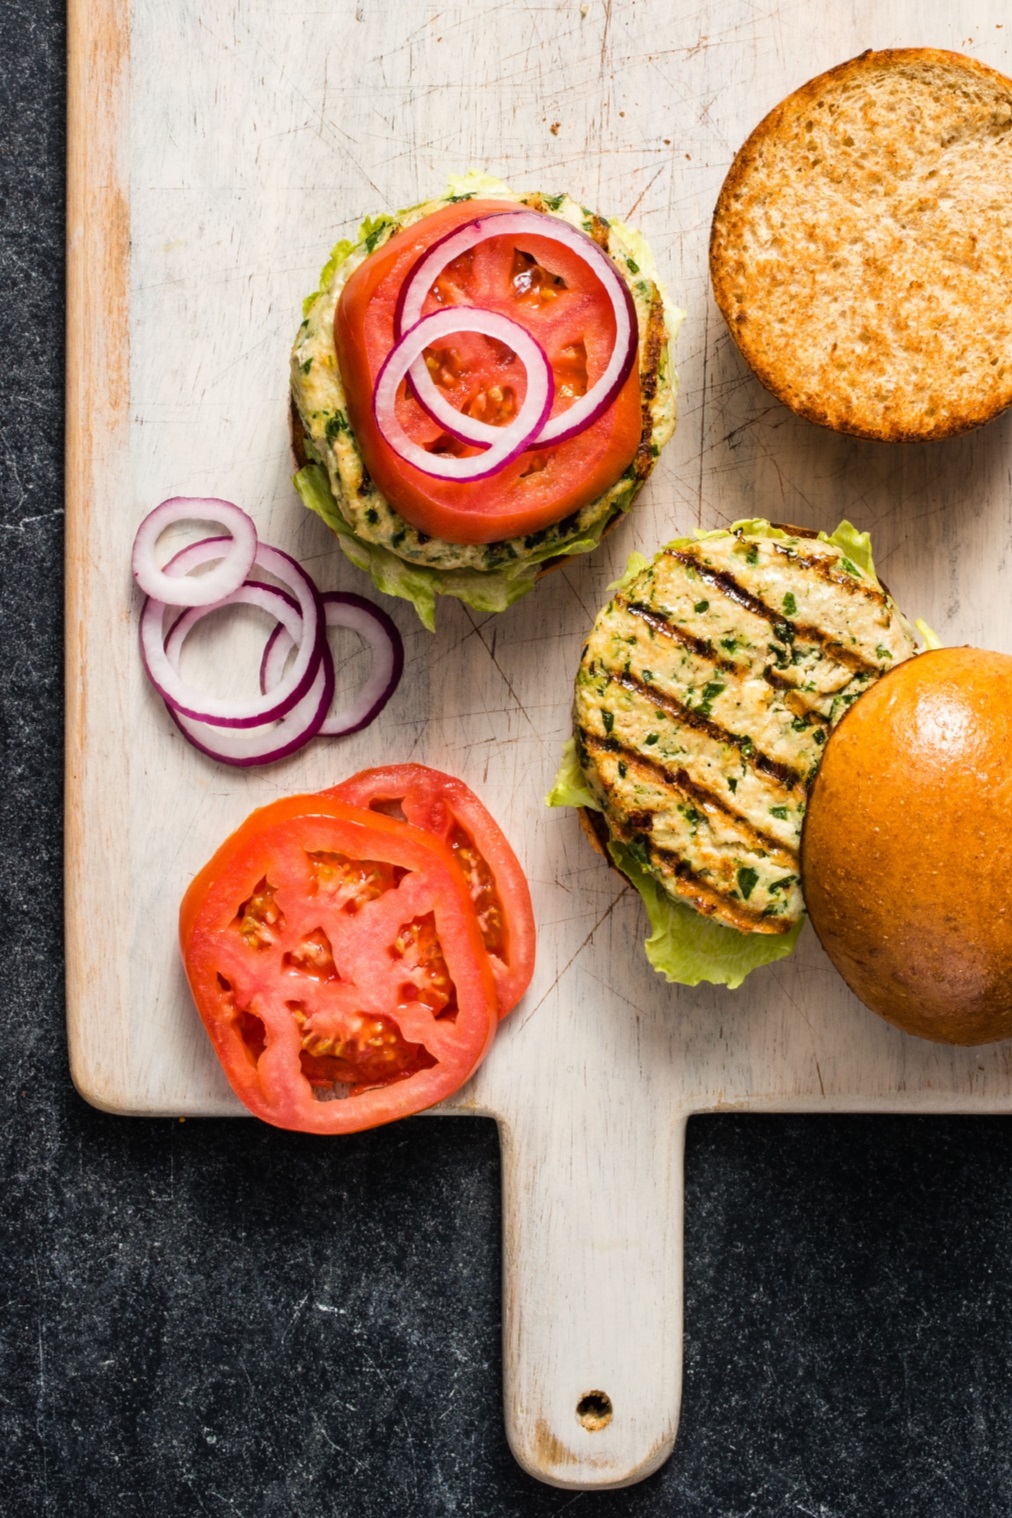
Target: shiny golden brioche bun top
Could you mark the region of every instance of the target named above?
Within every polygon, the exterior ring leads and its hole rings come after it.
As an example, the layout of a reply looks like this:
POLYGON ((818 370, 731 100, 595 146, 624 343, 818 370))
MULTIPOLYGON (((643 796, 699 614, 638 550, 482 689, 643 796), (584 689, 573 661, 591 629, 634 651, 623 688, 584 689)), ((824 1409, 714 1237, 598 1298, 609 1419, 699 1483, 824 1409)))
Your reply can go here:
POLYGON ((960 646, 923 653, 897 667, 859 698, 830 738, 809 801, 802 839, 802 881, 809 915, 826 952, 853 991, 871 1009, 907 1032, 953 1044, 978 1044, 1012 1037, 1012 656, 960 646))

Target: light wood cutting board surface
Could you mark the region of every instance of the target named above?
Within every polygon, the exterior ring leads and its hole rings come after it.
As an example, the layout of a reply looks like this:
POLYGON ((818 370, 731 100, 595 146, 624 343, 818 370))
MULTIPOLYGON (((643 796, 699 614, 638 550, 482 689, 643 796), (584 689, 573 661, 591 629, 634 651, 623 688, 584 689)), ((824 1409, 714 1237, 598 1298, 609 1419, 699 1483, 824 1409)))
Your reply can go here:
POLYGON ((487 803, 512 841, 533 885, 540 955, 533 985, 453 1111, 496 1116, 503 1142, 506 1425, 514 1454, 531 1473, 564 1487, 624 1485, 653 1471, 674 1443, 680 1394, 682 1141, 688 1114, 714 1110, 995 1112, 1012 1108, 1010 1046, 957 1050, 916 1042, 871 1018, 848 994, 807 928, 794 958, 755 974, 740 991, 669 988, 645 963, 641 903, 585 844, 574 815, 544 808, 568 726, 572 676, 592 617, 632 549, 649 553, 673 535, 755 514, 829 530, 844 516, 873 531, 877 563, 899 602, 950 641, 1010 649, 1010 418, 949 444, 890 448, 837 437, 793 418, 743 368, 709 294, 705 262, 711 207, 736 147, 768 109, 806 78, 870 46, 927 45, 956 48, 1012 73, 1004 6, 986 3, 962 26, 941 0, 835 8, 722 0, 687 9, 657 0, 421 4, 414 0, 363 0, 329 6, 212 0, 71 0, 67 501, 68 660, 67 811, 68 1012, 74 1079, 91 1102, 128 1115, 238 1113, 193 1011, 175 951, 178 902, 193 873, 252 808, 280 794, 318 789, 371 763, 419 760, 459 774, 487 803), (497 619, 443 601, 432 637, 405 603, 387 603, 406 638, 406 678, 381 719, 365 732, 253 774, 216 766, 187 747, 142 677, 128 551, 140 517, 167 494, 223 495, 250 510, 264 539, 296 553, 324 588, 371 590, 294 496, 286 430, 287 357, 302 305, 332 244, 370 214, 441 192, 449 174, 474 165, 525 189, 560 190, 643 229, 685 322, 674 352, 682 380, 678 429, 633 513, 593 556, 575 561, 497 619), (606 1393, 615 1411, 605 1428, 586 1429, 575 1409, 589 1391, 606 1393))

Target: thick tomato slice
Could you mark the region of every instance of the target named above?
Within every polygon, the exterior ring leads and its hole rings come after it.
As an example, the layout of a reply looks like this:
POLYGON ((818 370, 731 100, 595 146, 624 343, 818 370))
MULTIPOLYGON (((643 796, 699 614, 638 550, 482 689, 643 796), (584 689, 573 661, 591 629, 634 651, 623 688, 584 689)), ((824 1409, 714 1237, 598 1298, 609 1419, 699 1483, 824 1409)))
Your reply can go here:
POLYGON ((421 1111, 460 1088, 489 1050, 497 1022, 496 988, 467 886, 448 848, 428 833, 330 796, 290 797, 256 811, 220 848, 187 890, 180 913, 180 938, 188 981, 201 1017, 235 1093, 256 1116, 283 1128, 325 1134, 354 1132, 421 1111))
POLYGON ((457 778, 419 764, 404 764, 367 770, 324 792, 354 805, 404 817, 410 824, 436 836, 451 850, 466 879, 481 932, 495 976, 501 1017, 513 1009, 531 982, 535 960, 536 932, 529 886, 516 856, 497 823, 470 789, 457 778))
MULTIPOLYGON (((563 518, 604 493, 621 476, 636 454, 642 427, 639 374, 635 363, 619 395, 601 416, 577 436, 546 448, 532 447, 487 480, 448 481, 432 478, 400 458, 384 440, 373 415, 372 397, 379 370, 395 342, 395 314, 402 283, 424 251, 455 228, 491 212, 518 209, 513 202, 471 201, 446 206, 393 236, 351 274, 338 301, 334 338, 350 418, 367 470, 396 510, 419 531, 451 542, 479 544, 530 534, 563 518)), ((492 237, 448 266, 426 298, 423 315, 450 304, 478 306, 505 314, 524 325, 547 352, 556 380, 555 415, 594 384, 607 365, 616 333, 613 310, 600 280, 574 252, 546 238, 492 237)), ((523 365, 497 342, 476 335, 461 334, 426 351, 430 372, 455 407, 490 423, 507 423, 522 404, 526 389, 523 365)), ((398 399, 398 417, 411 438, 430 451, 475 452, 449 438, 421 407, 405 383, 398 399)))

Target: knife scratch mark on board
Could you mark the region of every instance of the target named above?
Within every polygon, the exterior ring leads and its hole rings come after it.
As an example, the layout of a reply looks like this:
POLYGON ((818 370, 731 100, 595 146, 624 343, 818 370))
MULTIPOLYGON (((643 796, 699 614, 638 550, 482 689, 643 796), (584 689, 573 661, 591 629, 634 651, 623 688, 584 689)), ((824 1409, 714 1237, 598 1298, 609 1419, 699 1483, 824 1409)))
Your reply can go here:
MULTIPOLYGON (((785 999, 795 1011, 800 1018, 815 1035, 815 1028, 804 1008, 790 992, 782 975, 774 971, 771 977, 776 983, 785 999)), ((821 1072, 819 1072, 820 1086, 822 1081, 821 1072)), ((817 1070, 819 1065, 815 1062, 817 1070)))
POLYGON ((537 1012, 551 994, 575 961, 591 941, 598 930, 612 913, 619 902, 631 888, 627 885, 622 887, 617 895, 593 925, 579 946, 557 973, 551 983, 533 1006, 525 1011, 523 1018, 517 1025, 518 1033, 537 1012))
POLYGON ((436 24, 443 16, 444 12, 440 11, 419 26, 407 35, 398 47, 392 47, 379 54, 372 57, 369 61, 374 64, 383 65, 387 58, 392 58, 410 47, 411 43, 430 27, 434 28, 436 24))
POLYGON ((545 741, 526 710, 520 697, 508 675, 496 657, 494 644, 495 634, 493 634, 493 641, 491 645, 484 634, 483 628, 474 623, 469 608, 465 608, 467 616, 471 620, 480 641, 488 653, 492 663, 501 677, 517 709, 534 732, 543 746, 545 741))
POLYGON ((665 163, 659 167, 643 190, 626 213, 623 219, 629 222, 637 209, 656 181, 665 170, 669 166, 665 163))
POLYGON ((597 605, 592 610, 587 604, 573 582, 572 573, 568 568, 563 568, 560 572, 560 579, 566 584, 574 598, 586 616, 588 629, 594 621, 597 613, 597 605))
POLYGON ((613 0, 605 0, 604 11, 604 25, 602 33, 600 56, 600 70, 602 81, 605 75, 609 42, 609 35, 612 17, 612 8, 613 0))

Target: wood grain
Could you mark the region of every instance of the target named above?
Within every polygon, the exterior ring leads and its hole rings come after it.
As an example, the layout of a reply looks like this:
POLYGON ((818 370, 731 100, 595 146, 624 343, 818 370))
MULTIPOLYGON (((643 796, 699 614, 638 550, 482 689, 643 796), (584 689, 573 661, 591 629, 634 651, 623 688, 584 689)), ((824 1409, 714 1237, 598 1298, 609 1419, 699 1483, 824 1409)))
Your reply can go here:
POLYGON ((102 504, 114 502, 125 512, 129 498, 129 275, 130 219, 127 129, 129 114, 129 31, 123 7, 71 0, 68 9, 68 136, 66 435, 66 744, 65 752, 68 1003, 73 1075, 96 1103, 117 1110, 130 1099, 131 1081, 113 1050, 92 1070, 88 1050, 104 1044, 103 1008, 130 1004, 129 963, 112 947, 126 924, 127 901, 119 883, 129 879, 128 842, 109 806, 108 780, 123 769, 129 724, 116 681, 102 678, 102 651, 125 647, 130 612, 116 591, 124 576, 110 566, 121 563, 122 539, 102 504), (101 933, 81 897, 81 883, 97 874, 96 888, 103 893, 101 933), (96 853, 103 865, 95 872, 96 853))
MULTIPOLYGON (((645 964, 641 907, 585 842, 575 817, 543 808, 568 723, 572 675, 592 616, 631 550, 650 551, 674 533, 758 514, 825 529, 844 515, 874 532, 877 561, 899 602, 950 640, 1009 648, 1009 419, 945 444, 895 448, 826 434, 788 414, 746 371, 710 299, 705 266, 710 212, 733 152, 762 115, 808 76, 866 48, 912 43, 962 49, 1010 72, 1002 7, 984 4, 969 37, 939 0, 837 9, 718 0, 682 14, 662 0, 425 5, 418 0, 366 0, 329 7, 178 0, 169 25, 155 0, 71 0, 67 498, 67 846, 68 1016, 74 1079, 90 1102, 129 1114, 223 1114, 237 1111, 187 999, 175 949, 176 906, 192 874, 253 807, 281 793, 316 789, 367 764, 417 758, 462 775, 501 820, 531 879, 541 938, 535 983, 453 1111, 495 1115, 503 1138, 505 1419, 516 1458, 541 1479, 572 1488, 628 1484, 656 1468, 674 1442, 680 1392, 682 1140, 689 1113, 726 1110, 1003 1112, 1012 1107, 1010 1047, 957 1050, 918 1043, 871 1018, 846 991, 807 930, 795 958, 754 975, 739 992, 667 987, 645 964), (380 723, 340 745, 318 745, 262 774, 234 774, 204 760, 181 741, 141 675, 127 552, 142 513, 171 492, 228 496, 254 513, 263 537, 297 554, 326 588, 366 588, 291 491, 286 432, 286 350, 329 247, 365 214, 414 202, 472 163, 530 189, 568 189, 589 206, 634 220, 649 237, 674 298, 689 312, 676 352, 682 379, 679 429, 634 513, 593 556, 549 576, 532 597, 495 620, 442 604, 435 638, 391 602, 407 646, 407 676, 380 723), (575 1410, 592 1390, 612 1399, 612 1420, 588 1429, 575 1410)), ((203 652, 209 673, 252 656, 256 634, 244 627, 225 659, 203 652)))

